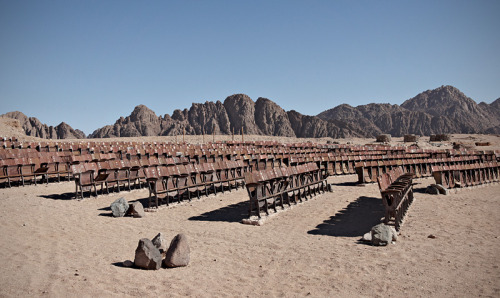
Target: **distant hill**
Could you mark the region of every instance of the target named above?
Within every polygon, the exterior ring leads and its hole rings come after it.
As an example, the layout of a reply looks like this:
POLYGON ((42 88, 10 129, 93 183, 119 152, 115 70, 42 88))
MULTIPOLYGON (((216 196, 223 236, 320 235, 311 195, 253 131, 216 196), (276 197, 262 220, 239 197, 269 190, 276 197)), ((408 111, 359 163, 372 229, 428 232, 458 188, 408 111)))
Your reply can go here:
MULTIPOLYGON (((407 134, 428 135, 440 133, 500 133, 500 98, 489 104, 482 102, 478 104, 455 87, 443 86, 435 89, 423 92, 399 105, 383 104, 374 103, 355 107, 343 104, 314 116, 304 115, 296 111, 285 111, 274 102, 266 98, 258 98, 255 102, 245 94, 234 94, 222 101, 199 103, 193 103, 189 109, 173 111, 172 115, 159 116, 145 105, 137 105, 129 116, 121 117, 112 125, 108 125, 98 129, 87 137, 94 138, 180 135, 184 132, 189 135, 214 134, 239 134, 242 130, 246 134, 312 138, 327 137, 337 138, 350 137, 374 137, 384 132, 399 137, 407 134)), ((82 131, 72 128, 64 122, 55 127, 45 125, 35 118, 30 118, 19 112, 11 112, 1 116, 18 119, 27 135, 45 138, 86 138, 82 131)))
POLYGON ((328 122, 314 116, 305 116, 295 111, 287 112, 271 100, 264 98, 258 98, 256 102, 246 95, 242 94, 236 94, 225 98, 224 103, 218 102, 207 102, 203 104, 192 104, 191 109, 175 110, 172 115, 157 116, 153 111, 143 105, 137 106, 129 116, 117 120, 114 125, 108 125, 93 132, 89 137, 94 138, 181 135, 183 131, 187 134, 230 134, 234 131, 235 135, 241 133, 242 128, 245 134, 282 136, 291 137, 332 137, 363 136, 362 132, 351 128, 349 124, 343 123, 328 122))
POLYGON ((427 135, 441 133, 498 133, 498 127, 500 123, 500 103, 499 99, 490 104, 483 103, 478 104, 455 87, 449 86, 443 86, 436 89, 423 92, 412 98, 405 101, 401 106, 386 104, 371 104, 354 107, 347 105, 341 105, 321 113, 317 116, 326 121, 341 120, 351 123, 363 122, 368 137, 380 133, 388 133, 394 136, 401 136, 409 134, 427 135))
POLYGON ((33 117, 28 117, 23 113, 18 111, 14 111, 1 115, 1 117, 10 118, 18 120, 22 128, 28 137, 29 136, 42 138, 49 139, 81 139, 86 138, 85 134, 83 131, 76 129, 76 130, 64 122, 62 122, 56 126, 49 126, 40 122, 37 118, 33 117))

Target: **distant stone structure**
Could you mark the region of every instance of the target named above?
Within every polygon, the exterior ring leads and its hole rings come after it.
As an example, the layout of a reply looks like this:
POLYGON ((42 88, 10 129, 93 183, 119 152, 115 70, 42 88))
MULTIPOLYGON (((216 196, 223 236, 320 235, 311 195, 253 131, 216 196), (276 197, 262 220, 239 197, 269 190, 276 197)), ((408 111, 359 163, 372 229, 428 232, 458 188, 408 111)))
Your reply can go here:
POLYGON ((391 135, 389 134, 382 134, 378 136, 377 135, 376 142, 382 142, 387 143, 391 142, 391 135))
POLYGON ((449 141, 451 140, 451 138, 449 134, 435 134, 430 136, 430 141, 432 142, 449 141))
POLYGON ((419 138, 420 137, 414 134, 407 134, 409 135, 404 135, 404 140, 405 144, 407 142, 417 142, 419 138))

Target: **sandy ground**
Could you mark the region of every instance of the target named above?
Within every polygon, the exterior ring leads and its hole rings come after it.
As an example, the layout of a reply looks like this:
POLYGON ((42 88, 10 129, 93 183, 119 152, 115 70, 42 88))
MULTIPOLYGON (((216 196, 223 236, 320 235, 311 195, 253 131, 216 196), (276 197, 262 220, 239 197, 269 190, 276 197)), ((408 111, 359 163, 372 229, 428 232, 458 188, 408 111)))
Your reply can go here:
MULTIPOLYGON (((140 200, 145 203, 148 193, 145 189, 78 200, 72 199, 75 185, 71 182, 0 189, 0 297, 143 296, 247 297, 264 296, 293 297, 300 296, 323 297, 414 297, 476 297, 481 296, 500 297, 500 184, 462 191, 447 196, 424 194, 425 187, 435 181, 431 178, 417 179, 415 187, 415 201, 410 208, 397 243, 384 248, 362 244, 359 239, 383 218, 383 209, 378 188, 375 184, 356 186, 356 175, 329 177, 334 190, 272 217, 263 227, 240 224, 248 211, 248 194, 242 189, 147 213, 145 218, 112 218, 109 205, 121 196, 129 201, 140 200), (180 232, 187 234, 191 250, 191 263, 188 267, 150 271, 122 267, 122 261, 133 260, 139 238, 152 238, 160 231, 170 239, 180 232)), ((498 145, 498 136, 459 136, 453 136, 468 141, 485 138, 498 145)), ((374 141, 359 139, 359 143, 374 141)), ((342 140, 343 144, 357 140, 342 140)))
POLYGON ((377 185, 355 186, 356 176, 332 177, 329 181, 334 184, 334 192, 324 194, 273 217, 262 226, 250 226, 239 223, 247 216, 248 197, 244 189, 239 190, 148 213, 145 218, 112 218, 109 205, 120 196, 132 201, 148 197, 145 189, 78 200, 72 200, 73 182, 6 189, 0 189, 0 223, 2 234, 0 241, 0 296, 11 297, 42 296, 60 297, 77 296, 247 296, 311 296, 315 297, 338 296, 348 297, 359 296, 423 296, 500 297, 500 224, 499 220, 500 185, 491 185, 446 196, 423 194, 424 188, 434 180, 429 178, 416 180, 416 200, 410 209, 396 244, 385 247, 375 247, 358 242, 361 236, 381 220, 383 209, 377 185), (139 238, 152 238, 159 232, 165 233, 169 239, 182 232, 188 236, 191 249, 191 262, 188 267, 150 271, 122 267, 122 261, 133 260, 139 238), (427 238, 432 233, 436 239, 427 238))

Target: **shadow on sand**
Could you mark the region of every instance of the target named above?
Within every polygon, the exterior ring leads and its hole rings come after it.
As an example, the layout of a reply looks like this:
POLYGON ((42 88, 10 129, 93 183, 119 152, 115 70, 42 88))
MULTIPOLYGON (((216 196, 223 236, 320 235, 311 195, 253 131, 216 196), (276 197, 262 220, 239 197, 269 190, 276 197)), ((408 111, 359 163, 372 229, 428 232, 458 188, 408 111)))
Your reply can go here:
POLYGON ((189 218, 189 220, 198 221, 213 221, 236 222, 241 222, 244 218, 248 218, 248 214, 249 202, 247 201, 229 205, 209 212, 204 213, 200 215, 189 218))
MULTIPOLYGON (((68 193, 56 194, 44 195, 40 195, 39 197, 51 199, 56 200, 74 200, 75 198, 75 194, 74 192, 70 192, 68 193)), ((86 195, 88 195, 87 193, 86 195)))
POLYGON ((380 223, 380 219, 384 216, 384 209, 381 198, 369 197, 362 196, 355 201, 350 203, 347 207, 340 211, 336 214, 317 226, 314 230, 308 231, 308 234, 317 235, 337 236, 346 237, 360 237, 371 230, 372 227, 380 223))

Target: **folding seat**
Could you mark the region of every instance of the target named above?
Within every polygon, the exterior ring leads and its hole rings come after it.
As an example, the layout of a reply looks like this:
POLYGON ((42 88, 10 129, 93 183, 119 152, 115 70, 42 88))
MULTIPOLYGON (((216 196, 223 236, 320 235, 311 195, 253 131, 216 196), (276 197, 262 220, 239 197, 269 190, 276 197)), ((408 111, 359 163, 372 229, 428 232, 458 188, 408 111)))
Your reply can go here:
POLYGON ((366 165, 368 169, 369 181, 370 182, 374 182, 376 181, 379 174, 378 171, 378 165, 376 160, 368 161, 366 165))
POLYGON ((291 177, 290 179, 291 172, 290 174, 289 168, 285 167, 280 168, 280 169, 282 177, 281 180, 281 190, 280 188, 281 194, 281 200, 282 200, 284 204, 286 202, 290 207, 291 205, 291 199, 289 199, 293 196, 293 192, 289 192, 293 187, 293 183, 291 177))
POLYGON ((49 169, 48 165, 49 161, 48 156, 44 155, 39 158, 33 158, 34 170, 34 181, 36 185, 38 175, 39 176, 41 176, 41 180, 43 183, 43 178, 48 185, 48 173, 49 169))
POLYGON ((215 184, 217 181, 215 169, 212 163, 202 163, 199 168, 201 180, 205 185, 205 191, 208 197, 208 193, 211 192, 217 193, 217 188, 215 184))
POLYGON ((191 200, 190 191, 191 183, 191 179, 190 174, 186 168, 186 166, 182 164, 178 165, 175 166, 178 170, 178 174, 174 174, 175 179, 176 177, 176 182, 175 184, 177 189, 178 199, 179 200, 180 200, 182 196, 186 195, 189 201, 191 200))
MULTIPOLYGON (((149 192, 148 201, 148 208, 152 208, 154 200, 154 205, 157 209, 159 205, 159 195, 166 194, 167 190, 165 186, 164 181, 157 172, 157 167, 147 167, 143 169, 146 179, 148 187, 149 192)), ((167 199, 167 206, 168 204, 168 197, 167 199)))
POLYGON ((94 193, 97 197, 97 191, 96 186, 94 182, 94 174, 93 170, 86 170, 83 164, 71 164, 71 170, 75 184, 75 196, 76 200, 79 196, 83 199, 84 198, 83 193, 84 191, 89 190, 89 194, 93 193, 92 192, 92 188, 94 188, 94 193))
POLYGON ((434 178, 436 182, 436 184, 444 185, 445 180, 446 181, 444 172, 442 170, 442 166, 436 165, 434 165, 430 167, 434 178))
POLYGON ((202 179, 200 171, 198 164, 189 164, 185 166, 186 171, 187 171, 189 176, 189 180, 187 181, 189 186, 188 190, 191 193, 196 195, 198 199, 200 199, 200 195, 202 192, 208 195, 206 191, 206 186, 202 179))
POLYGON ((471 165, 469 164, 465 164, 463 167, 463 171, 465 178, 465 182, 466 186, 472 186, 473 184, 473 179, 472 174, 473 176, 471 169, 471 165))
POLYGON ((297 171, 296 180, 296 184, 299 189, 299 198, 302 202, 302 198, 306 199, 307 200, 309 195, 310 198, 312 195, 309 188, 307 186, 306 181, 306 174, 307 170, 305 168, 303 164, 296 166, 297 171))
POLYGON ((126 187, 129 191, 131 190, 130 171, 130 161, 126 162, 122 160, 116 160, 114 161, 115 169, 115 177, 118 187, 118 191, 120 191, 120 186, 126 187))
POLYGON ((99 181, 100 181, 104 180, 105 186, 108 193, 110 188, 115 188, 115 185, 117 190, 119 193, 119 188, 118 183, 116 177, 114 161, 107 160, 105 161, 100 161, 96 163, 97 172, 99 176, 99 181))
POLYGON ((22 185, 24 186, 26 181, 30 181, 30 184, 34 183, 35 184, 36 184, 35 173, 35 166, 34 162, 32 158, 22 158, 18 160, 20 160, 19 169, 21 176, 22 185))
POLYGON ((494 161, 489 162, 490 167, 491 179, 493 182, 497 182, 499 181, 498 168, 498 162, 496 160, 492 160, 494 161))
POLYGON ((348 163, 348 157, 346 156, 341 156, 341 166, 342 174, 345 175, 349 174, 348 163))
POLYGON ((87 163, 80 164, 80 166, 83 166, 84 171, 87 172, 91 171, 92 173, 92 183, 93 183, 96 190, 96 197, 97 195, 97 186, 99 185, 101 189, 101 194, 103 194, 104 188, 105 187, 108 194, 109 194, 108 186, 106 183, 107 174, 105 173, 100 173, 99 170, 97 163, 91 162, 87 163))
POLYGON ((179 178, 181 174, 179 170, 178 165, 170 165, 168 166, 167 167, 167 174, 169 175, 162 177, 164 178, 164 182, 167 190, 168 195, 173 197, 177 196, 177 197, 178 202, 180 202, 181 196, 178 189, 178 178, 179 178))
POLYGON ((288 194, 290 198, 292 198, 293 201, 296 205, 299 200, 302 201, 302 196, 300 176, 296 166, 294 166, 288 168, 289 180, 289 185, 290 185, 288 194))
POLYGON ((482 180, 480 168, 480 164, 478 163, 474 163, 473 166, 474 178, 475 185, 480 185, 482 184, 482 180))
POLYGON ((21 160, 17 158, 13 159, 9 159, 5 160, 5 165, 4 167, 8 185, 10 187, 12 186, 12 182, 17 182, 20 184, 22 181, 22 177, 20 168, 21 162, 21 160))
POLYGON ((342 163, 342 157, 340 156, 336 156, 334 162, 335 174, 337 175, 341 175, 343 174, 342 163))
POLYGON ((245 175, 245 185, 250 199, 249 212, 250 217, 255 213, 259 218, 261 217, 260 212, 263 208, 267 216, 269 214, 268 205, 269 205, 267 199, 265 195, 265 189, 264 182, 268 179, 265 175, 264 171, 255 171, 251 172, 247 172, 245 175))
POLYGON ((143 169, 140 164, 139 160, 130 160, 129 163, 130 163, 129 168, 129 177, 131 184, 133 183, 135 189, 138 185, 140 189, 141 188, 143 184, 147 183, 145 174, 143 169))
POLYGON ((0 183, 4 183, 8 182, 8 177, 6 171, 6 164, 7 166, 5 159, 0 159, 0 183))

